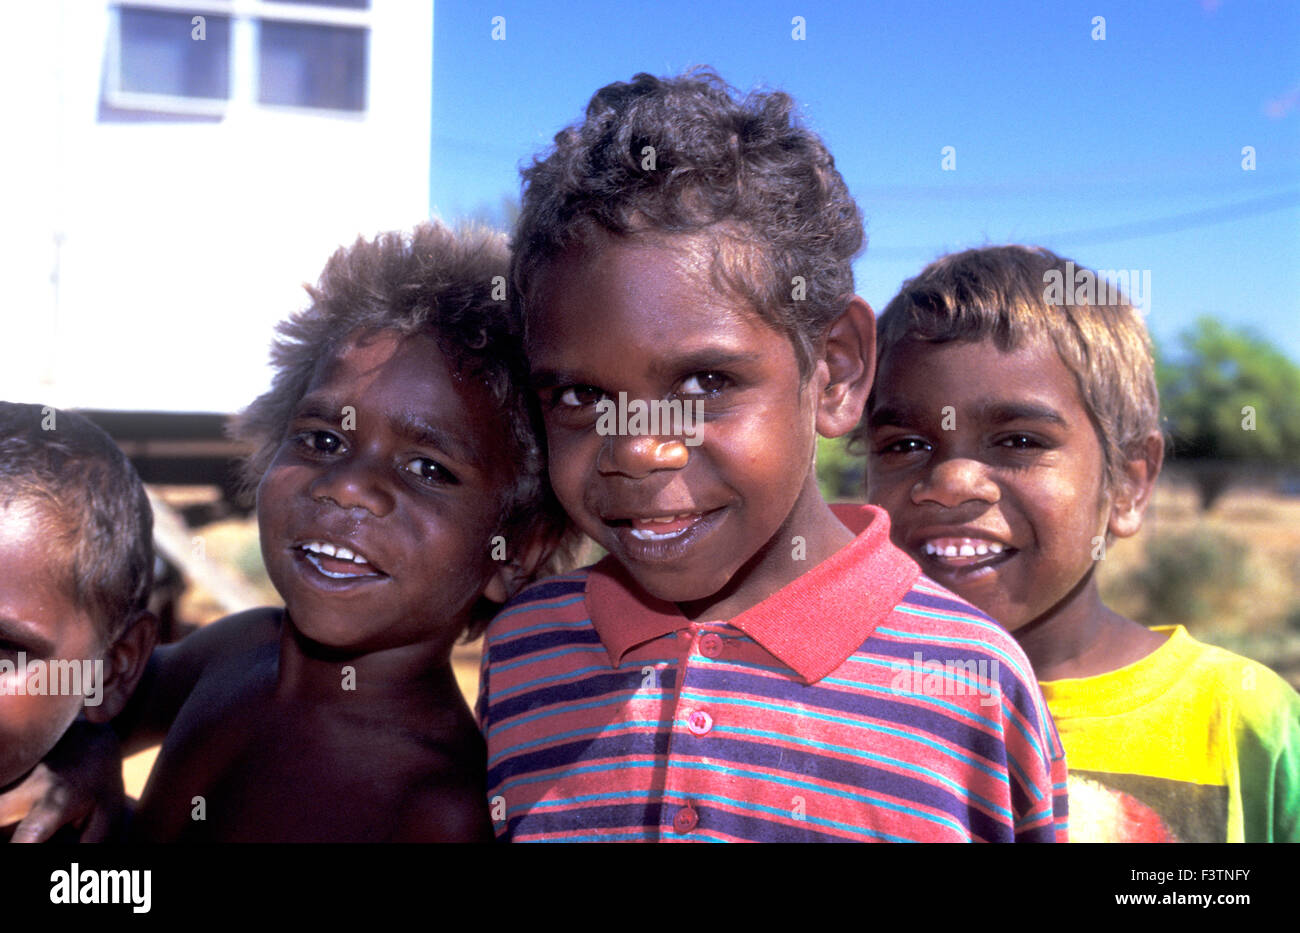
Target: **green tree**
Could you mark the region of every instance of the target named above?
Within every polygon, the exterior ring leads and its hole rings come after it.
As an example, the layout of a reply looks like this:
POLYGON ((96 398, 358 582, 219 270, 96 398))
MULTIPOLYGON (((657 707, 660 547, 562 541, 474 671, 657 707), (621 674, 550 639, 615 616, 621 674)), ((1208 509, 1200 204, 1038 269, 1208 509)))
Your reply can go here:
POLYGON ((1171 457, 1189 465, 1195 478, 1203 508, 1210 509, 1241 468, 1295 468, 1300 462, 1300 368, 1269 342, 1247 330, 1231 330, 1212 317, 1203 317, 1179 338, 1179 352, 1171 359, 1158 361, 1157 372, 1163 411, 1172 440, 1171 457))
POLYGON ((818 437, 816 470, 820 489, 825 500, 829 502, 842 501, 865 501, 864 458, 848 451, 846 439, 818 437))

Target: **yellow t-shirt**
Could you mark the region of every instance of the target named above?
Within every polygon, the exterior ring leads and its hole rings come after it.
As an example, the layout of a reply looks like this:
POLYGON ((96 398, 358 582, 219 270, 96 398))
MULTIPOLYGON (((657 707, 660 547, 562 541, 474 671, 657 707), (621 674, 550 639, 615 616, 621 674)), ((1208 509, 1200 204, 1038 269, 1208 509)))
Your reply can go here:
POLYGON ((1126 667, 1093 677, 1041 682, 1043 693, 1057 725, 1069 768, 1070 841, 1151 841, 1226 842, 1300 841, 1300 695, 1275 673, 1254 661, 1193 639, 1182 626, 1152 629, 1171 634, 1155 652, 1126 667))

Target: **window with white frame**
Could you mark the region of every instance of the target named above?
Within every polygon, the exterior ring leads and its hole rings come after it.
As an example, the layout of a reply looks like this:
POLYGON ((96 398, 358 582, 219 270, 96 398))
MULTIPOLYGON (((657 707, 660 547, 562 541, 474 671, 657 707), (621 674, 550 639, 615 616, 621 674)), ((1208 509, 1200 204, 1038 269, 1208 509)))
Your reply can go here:
POLYGON ((126 111, 221 116, 233 106, 252 105, 359 114, 367 109, 371 0, 118 0, 113 6, 105 60, 104 101, 110 108, 126 111))

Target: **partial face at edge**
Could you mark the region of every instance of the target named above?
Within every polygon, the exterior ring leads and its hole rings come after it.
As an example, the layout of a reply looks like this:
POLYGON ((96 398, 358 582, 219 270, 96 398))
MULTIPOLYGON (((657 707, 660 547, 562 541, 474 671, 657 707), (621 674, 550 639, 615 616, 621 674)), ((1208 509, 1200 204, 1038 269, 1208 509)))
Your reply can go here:
MULTIPOLYGON (((0 562, 6 569, 0 577, 0 658, 18 670, 3 675, 4 689, 0 696, 0 787, 19 779, 46 755, 81 711, 86 696, 69 694, 17 695, 20 686, 27 690, 33 683, 18 666, 22 655, 30 666, 34 662, 65 661, 77 663, 84 674, 88 660, 102 698, 105 642, 100 628, 90 613, 76 605, 63 574, 70 556, 58 545, 41 507, 17 500, 0 509, 0 562)), ((47 676, 45 690, 55 689, 54 679, 47 676)))

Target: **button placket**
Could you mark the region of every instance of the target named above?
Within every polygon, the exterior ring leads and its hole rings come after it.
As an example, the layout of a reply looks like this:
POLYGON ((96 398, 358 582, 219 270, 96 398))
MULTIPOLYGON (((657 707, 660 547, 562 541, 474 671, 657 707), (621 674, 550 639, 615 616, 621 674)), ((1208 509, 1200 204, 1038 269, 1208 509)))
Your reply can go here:
POLYGON ((700 640, 699 647, 700 654, 711 659, 715 659, 721 656, 724 647, 723 640, 720 636, 715 633, 710 632, 703 635, 700 640))
POLYGON ((687 717, 686 723, 688 731, 697 736, 702 736, 707 734, 711 729, 713 725, 713 720, 711 716, 706 710, 696 709, 690 712, 687 717))
POLYGON ((665 793, 687 801, 675 812, 668 807, 665 816, 670 812, 669 822, 674 833, 685 836, 699 825, 700 814, 689 794, 694 772, 680 772, 674 766, 679 747, 678 743, 683 725, 685 732, 694 737, 704 736, 712 730, 714 723, 713 717, 707 710, 690 708, 683 700, 683 692, 688 693, 693 668, 699 668, 701 658, 713 659, 722 654, 724 646, 723 638, 714 633, 701 631, 698 623, 693 623, 688 630, 677 632, 680 648, 678 682, 674 697, 673 724, 669 739, 665 779, 665 793))

